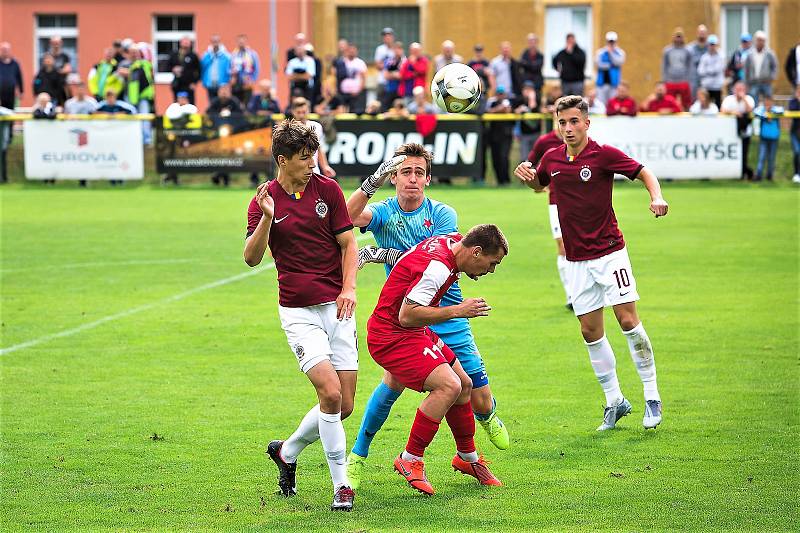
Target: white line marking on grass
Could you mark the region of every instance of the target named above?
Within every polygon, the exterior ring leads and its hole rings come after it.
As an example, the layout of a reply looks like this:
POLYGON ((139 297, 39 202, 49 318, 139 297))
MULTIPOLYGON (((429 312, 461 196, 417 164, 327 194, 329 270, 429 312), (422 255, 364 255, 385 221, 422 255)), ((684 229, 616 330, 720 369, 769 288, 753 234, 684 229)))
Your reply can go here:
MULTIPOLYGON (((238 274, 199 286, 166 298, 116 313, 76 327, 58 332, 0 349, 0 355, 4 355, 9 353, 28 348, 59 338, 68 337, 87 330, 92 329, 106 323, 121 319, 148 310, 184 299, 195 294, 241 280, 258 274, 264 271, 275 267, 275 262, 266 264, 238 274)), ((357 236, 357 241, 373 238, 369 234, 357 236)))
POLYGON ((1 273, 27 272, 31 271, 48 270, 59 270, 75 268, 110 267, 121 266, 173 264, 198 262, 198 259, 188 258, 187 259, 139 260, 120 261, 98 262, 73 263, 53 265, 36 266, 4 269, 0 270, 1 273))

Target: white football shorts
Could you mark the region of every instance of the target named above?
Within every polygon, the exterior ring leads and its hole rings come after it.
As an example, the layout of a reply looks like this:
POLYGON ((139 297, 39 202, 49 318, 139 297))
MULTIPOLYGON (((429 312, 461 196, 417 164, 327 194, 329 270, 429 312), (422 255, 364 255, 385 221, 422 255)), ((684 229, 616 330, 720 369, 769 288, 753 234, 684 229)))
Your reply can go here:
POLYGON ((554 239, 562 238, 560 223, 558 215, 558 209, 556 204, 549 204, 549 216, 551 228, 552 235, 554 239))
POLYGON ((329 360, 335 370, 358 370, 358 357, 357 336, 355 316, 348 319, 338 320, 336 303, 332 302, 307 307, 297 308, 278 306, 280 319, 289 345, 295 356, 302 372, 306 373, 323 360, 329 360))
POLYGON ((583 261, 567 261, 567 272, 569 283, 569 290, 575 315, 579 316, 604 307, 637 301, 639 297, 627 249, 627 247, 599 258, 583 261))

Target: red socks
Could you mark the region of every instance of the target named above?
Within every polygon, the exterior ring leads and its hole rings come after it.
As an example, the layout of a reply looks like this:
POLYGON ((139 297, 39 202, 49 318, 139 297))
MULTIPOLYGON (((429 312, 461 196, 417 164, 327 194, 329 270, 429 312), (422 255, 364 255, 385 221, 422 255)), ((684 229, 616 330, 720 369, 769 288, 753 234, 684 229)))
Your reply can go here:
POLYGON ((446 414, 445 418, 450 427, 456 443, 457 450, 462 453, 471 453, 477 451, 474 440, 475 430, 475 422, 470 401, 462 405, 453 405, 446 414))
MULTIPOLYGON (((420 409, 417 409, 416 415, 412 426, 411 431, 405 450, 409 453, 420 457, 424 457, 424 451, 431 442, 439 429, 440 422, 433 419, 424 414, 420 409)), ((474 421, 473 423, 473 435, 474 433, 474 421)), ((446 414, 449 418, 450 413, 446 414)), ((470 409, 470 417, 472 416, 470 409)))

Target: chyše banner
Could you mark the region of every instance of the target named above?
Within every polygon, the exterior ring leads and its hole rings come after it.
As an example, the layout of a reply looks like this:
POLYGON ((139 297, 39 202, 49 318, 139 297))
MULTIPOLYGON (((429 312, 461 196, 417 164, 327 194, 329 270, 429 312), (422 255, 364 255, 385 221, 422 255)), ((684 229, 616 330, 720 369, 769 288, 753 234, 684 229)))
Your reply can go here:
POLYGON ((683 179, 718 178, 736 178, 741 175, 742 144, 737 134, 736 117, 724 116, 663 116, 655 117, 641 116, 637 117, 592 117, 589 132, 590 137, 599 143, 615 146, 652 170, 660 178, 683 179))
POLYGON ((133 120, 106 120, 98 121, 76 120, 25 120, 24 125, 24 150, 25 174, 27 179, 119 179, 123 180, 144 179, 144 168, 141 122, 133 120))

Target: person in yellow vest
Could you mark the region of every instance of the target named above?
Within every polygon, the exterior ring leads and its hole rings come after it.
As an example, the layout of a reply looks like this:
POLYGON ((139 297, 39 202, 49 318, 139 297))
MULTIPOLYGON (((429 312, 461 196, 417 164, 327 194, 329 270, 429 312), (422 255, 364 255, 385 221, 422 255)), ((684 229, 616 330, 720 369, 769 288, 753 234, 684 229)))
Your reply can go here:
POLYGON ((114 49, 109 47, 105 49, 104 56, 90 71, 87 78, 89 92, 95 99, 99 101, 103 99, 106 93, 107 88, 113 89, 115 93, 119 94, 123 88, 124 82, 116 73, 118 64, 114 56, 114 49))
MULTIPOLYGON (((133 46, 131 57, 132 63, 129 69, 128 81, 126 93, 126 98, 127 102, 134 106, 140 114, 146 114, 151 112, 154 108, 155 85, 153 75, 153 67, 151 62, 143 57, 142 49, 133 46)), ((146 145, 152 144, 152 125, 150 121, 143 121, 143 140, 146 145)))

